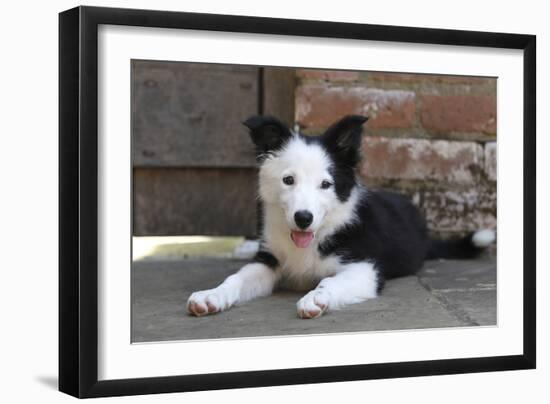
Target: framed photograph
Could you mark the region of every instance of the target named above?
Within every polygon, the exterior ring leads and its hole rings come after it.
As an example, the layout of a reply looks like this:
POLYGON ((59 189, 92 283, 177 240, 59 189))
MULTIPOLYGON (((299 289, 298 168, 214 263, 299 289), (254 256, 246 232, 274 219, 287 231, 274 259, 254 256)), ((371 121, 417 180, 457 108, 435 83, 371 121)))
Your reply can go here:
POLYGON ((535 368, 536 360, 535 197, 536 37, 527 35, 143 10, 78 7, 59 14, 59 145, 60 149, 59 390, 79 398, 405 377, 535 368))

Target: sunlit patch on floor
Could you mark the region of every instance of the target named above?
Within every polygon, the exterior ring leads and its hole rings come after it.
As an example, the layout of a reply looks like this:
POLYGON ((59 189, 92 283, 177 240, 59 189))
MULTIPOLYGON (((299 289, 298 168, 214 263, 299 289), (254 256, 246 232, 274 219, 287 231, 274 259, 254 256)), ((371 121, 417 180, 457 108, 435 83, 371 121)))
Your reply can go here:
POLYGON ((136 237, 132 238, 132 253, 133 261, 144 260, 153 260, 158 259, 162 260, 179 259, 189 257, 223 257, 228 258, 232 257, 237 246, 241 245, 244 241, 244 237, 221 237, 199 236, 170 236, 148 237, 136 237))

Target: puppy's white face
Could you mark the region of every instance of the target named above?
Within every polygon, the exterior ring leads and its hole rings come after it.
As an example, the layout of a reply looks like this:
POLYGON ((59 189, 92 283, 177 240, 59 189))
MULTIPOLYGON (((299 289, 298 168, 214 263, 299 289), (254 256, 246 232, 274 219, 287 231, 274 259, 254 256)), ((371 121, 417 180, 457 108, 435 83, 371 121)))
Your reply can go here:
POLYGON ((366 117, 349 115, 330 126, 323 135, 315 138, 307 138, 298 134, 293 134, 285 124, 273 117, 254 116, 243 122, 250 130, 250 136, 256 148, 257 161, 260 162, 260 197, 271 210, 279 211, 288 225, 290 236, 296 247, 307 248, 319 230, 328 229, 336 224, 345 222, 353 213, 353 204, 347 203, 356 184, 354 169, 358 163, 362 124, 367 121, 366 117))
POLYGON ((279 206, 283 213, 293 240, 298 247, 307 247, 316 233, 322 226, 327 213, 336 208, 340 203, 335 192, 334 181, 330 172, 333 164, 330 158, 321 145, 314 143, 309 144, 298 136, 293 136, 280 151, 266 158, 260 168, 259 192, 263 201, 268 204, 279 206))

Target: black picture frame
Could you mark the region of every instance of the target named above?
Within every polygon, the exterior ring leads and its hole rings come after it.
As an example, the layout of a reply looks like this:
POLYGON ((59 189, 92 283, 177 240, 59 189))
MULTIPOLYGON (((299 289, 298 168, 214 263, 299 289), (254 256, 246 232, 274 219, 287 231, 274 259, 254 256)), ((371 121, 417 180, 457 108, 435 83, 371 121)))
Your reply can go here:
POLYGON ((77 7, 59 14, 59 289, 59 390, 80 398, 267 386, 481 372, 536 368, 536 286, 535 261, 536 245, 536 184, 535 160, 536 134, 536 36, 528 35, 374 25, 159 11, 86 7, 77 7), (523 266, 523 355, 473 358, 291 369, 98 381, 98 137, 98 28, 100 24, 301 36, 447 45, 518 49, 523 51, 524 70, 523 109, 524 118, 523 195, 524 207, 523 266))

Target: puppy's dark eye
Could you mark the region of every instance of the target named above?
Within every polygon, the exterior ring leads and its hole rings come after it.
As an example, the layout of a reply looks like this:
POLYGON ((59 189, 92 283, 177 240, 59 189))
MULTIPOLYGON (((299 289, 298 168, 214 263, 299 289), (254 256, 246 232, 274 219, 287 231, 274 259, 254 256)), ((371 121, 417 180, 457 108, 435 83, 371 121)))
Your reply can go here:
POLYGON ((294 183, 294 177, 292 176, 285 176, 283 179, 283 183, 287 185, 293 185, 294 183))
POLYGON ((323 189, 327 189, 331 187, 332 185, 332 183, 326 180, 324 180, 323 182, 322 180, 321 187, 323 189))

